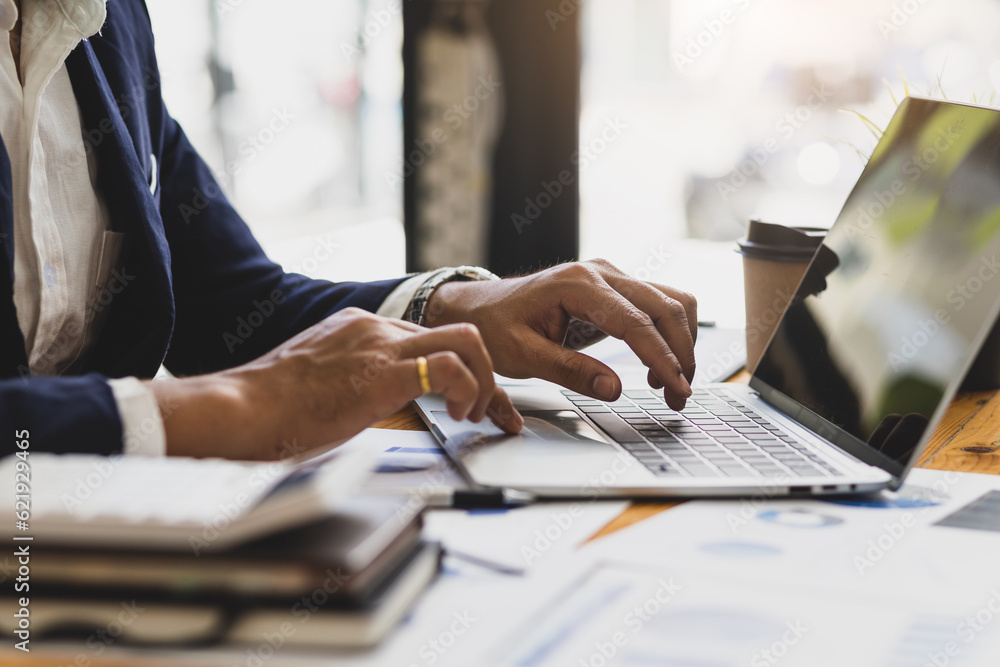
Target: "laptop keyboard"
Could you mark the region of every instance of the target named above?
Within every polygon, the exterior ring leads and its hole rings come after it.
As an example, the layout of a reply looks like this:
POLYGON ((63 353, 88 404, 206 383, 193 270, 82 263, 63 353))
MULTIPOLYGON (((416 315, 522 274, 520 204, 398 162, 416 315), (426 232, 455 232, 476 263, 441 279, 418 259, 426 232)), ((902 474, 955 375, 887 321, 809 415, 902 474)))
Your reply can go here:
POLYGON ((731 396, 706 390, 695 390, 683 411, 677 412, 669 408, 658 394, 645 390, 624 392, 618 401, 608 404, 564 389, 563 394, 585 415, 656 475, 680 477, 800 477, 836 475, 839 471, 784 431, 731 396))

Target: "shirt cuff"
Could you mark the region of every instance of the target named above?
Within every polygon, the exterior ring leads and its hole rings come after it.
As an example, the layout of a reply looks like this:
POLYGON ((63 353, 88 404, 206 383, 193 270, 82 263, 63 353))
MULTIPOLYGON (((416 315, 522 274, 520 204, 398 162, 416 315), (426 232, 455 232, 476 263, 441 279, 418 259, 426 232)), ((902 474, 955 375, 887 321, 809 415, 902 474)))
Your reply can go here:
POLYGON ((148 386, 134 377, 117 379, 109 379, 108 383, 115 398, 122 425, 122 434, 123 454, 128 455, 162 457, 166 455, 166 434, 161 414, 154 393, 148 386))
POLYGON ((375 314, 380 316, 398 319, 402 319, 408 310, 415 295, 422 285, 436 275, 450 269, 444 268, 435 271, 414 275, 403 282, 395 288, 383 302, 375 314))

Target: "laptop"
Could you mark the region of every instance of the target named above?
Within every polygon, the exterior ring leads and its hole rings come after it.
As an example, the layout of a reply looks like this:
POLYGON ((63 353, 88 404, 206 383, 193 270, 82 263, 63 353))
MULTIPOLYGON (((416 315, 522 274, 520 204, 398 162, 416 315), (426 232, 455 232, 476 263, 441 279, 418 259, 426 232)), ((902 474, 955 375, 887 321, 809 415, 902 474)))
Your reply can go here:
POLYGON ((721 497, 759 494, 812 496, 869 492, 898 488, 924 448, 1000 313, 1000 110, 908 96, 901 103, 774 331, 749 384, 712 384, 697 389, 682 412, 671 411, 659 393, 641 386, 626 390, 618 401, 608 404, 547 384, 509 386, 508 393, 525 418, 524 433, 505 437, 494 425, 452 421, 440 396, 427 395, 416 401, 418 411, 448 455, 472 484, 521 491, 539 497, 721 497))

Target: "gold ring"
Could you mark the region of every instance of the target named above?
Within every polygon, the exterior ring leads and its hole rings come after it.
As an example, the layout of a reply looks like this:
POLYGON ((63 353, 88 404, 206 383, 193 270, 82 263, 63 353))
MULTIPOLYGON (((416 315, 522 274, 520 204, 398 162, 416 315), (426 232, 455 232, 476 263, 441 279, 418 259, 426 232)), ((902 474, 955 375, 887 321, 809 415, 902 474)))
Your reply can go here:
POLYGON ((423 356, 419 356, 416 358, 417 368, 422 394, 426 394, 431 392, 431 386, 429 377, 427 359, 423 356))

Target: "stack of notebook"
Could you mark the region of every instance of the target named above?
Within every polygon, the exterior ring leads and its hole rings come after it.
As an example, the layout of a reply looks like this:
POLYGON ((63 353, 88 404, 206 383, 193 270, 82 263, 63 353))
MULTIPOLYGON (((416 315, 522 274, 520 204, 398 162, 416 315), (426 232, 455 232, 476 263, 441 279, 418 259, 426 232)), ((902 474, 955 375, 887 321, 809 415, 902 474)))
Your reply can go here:
POLYGON ((17 596, 30 595, 32 641, 56 640, 102 641, 102 635, 122 646, 181 646, 227 644, 336 647, 361 647, 375 644, 396 625, 439 571, 440 548, 421 540, 421 517, 409 498, 351 492, 369 473, 371 460, 352 453, 318 463, 274 469, 222 462, 205 462, 229 488, 224 492, 214 485, 196 504, 181 496, 173 506, 190 505, 187 516, 156 510, 148 500, 172 486, 181 494, 191 475, 178 476, 179 462, 121 460, 87 499, 65 479, 88 479, 77 457, 36 458, 36 496, 43 495, 34 514, 38 536, 31 544, 30 593, 16 593, 6 586, 0 598, 0 632, 14 638, 17 596), (266 483, 247 482, 267 469, 266 483), (117 513, 109 509, 116 494, 121 507, 117 513), (282 528, 278 526, 276 507, 285 515, 282 528), (118 485, 130 487, 131 500, 118 485), (141 492, 145 475, 148 496, 141 492))

